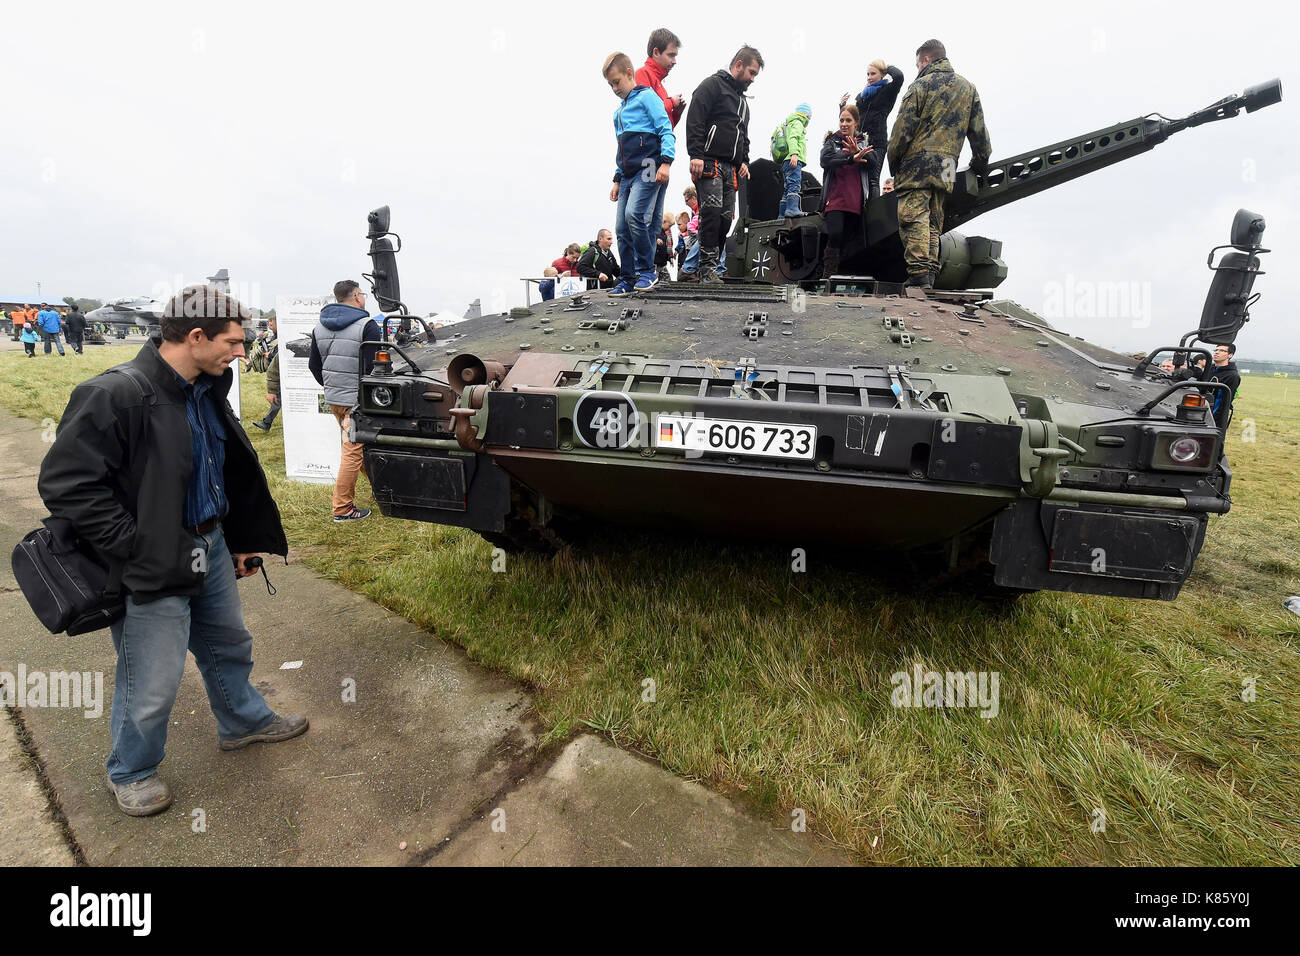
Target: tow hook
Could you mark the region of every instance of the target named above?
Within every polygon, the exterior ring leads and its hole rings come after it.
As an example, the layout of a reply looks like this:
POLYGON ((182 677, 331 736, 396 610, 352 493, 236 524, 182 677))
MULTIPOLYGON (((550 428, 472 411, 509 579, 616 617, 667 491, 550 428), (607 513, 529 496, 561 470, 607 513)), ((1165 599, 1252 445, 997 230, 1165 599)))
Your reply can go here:
MULTIPOLYGON (((1024 493, 1034 498, 1044 498, 1051 493, 1059 481, 1059 465, 1061 461, 1074 455, 1077 451, 1061 446, 1064 442, 1055 423, 1036 419, 1022 420, 1024 430, 1022 440, 1031 458, 1027 459, 1022 456, 1022 477, 1024 493), (1032 460, 1037 459, 1036 466, 1032 460)), ((1072 442, 1067 442, 1079 451, 1083 451, 1072 442)))
POLYGON ((455 422, 454 434, 460 446, 468 451, 481 452, 484 446, 484 441, 478 437, 478 425, 471 420, 482 408, 485 396, 490 387, 486 385, 474 385, 464 390, 460 406, 448 410, 455 422))

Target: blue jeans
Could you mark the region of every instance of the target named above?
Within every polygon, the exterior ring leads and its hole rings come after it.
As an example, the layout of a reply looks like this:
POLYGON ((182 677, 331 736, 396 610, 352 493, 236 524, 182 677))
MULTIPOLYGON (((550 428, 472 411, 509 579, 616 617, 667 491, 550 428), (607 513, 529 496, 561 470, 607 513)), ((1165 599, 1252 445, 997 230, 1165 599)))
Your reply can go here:
POLYGON ((58 332, 49 332, 42 329, 41 333, 44 343, 44 354, 51 354, 51 343, 56 346, 59 354, 64 355, 65 351, 58 332))
POLYGON ((662 227, 666 197, 669 184, 665 183, 659 185, 652 220, 654 224, 655 236, 656 240, 662 227))
POLYGON ((660 192, 659 184, 651 177, 647 179, 639 172, 621 180, 615 221, 621 267, 621 280, 633 286, 639 278, 653 278, 657 272, 654 263, 655 242, 658 229, 654 221, 655 208, 660 192))
POLYGON ((553 280, 547 280, 539 283, 539 291, 541 295, 542 301, 552 301, 555 297, 555 284, 553 280))
MULTIPOLYGON (((689 249, 683 265, 680 271, 686 274, 693 274, 697 271, 700 252, 700 244, 697 240, 689 249)), ((716 271, 719 276, 725 275, 726 269, 726 251, 725 244, 721 247, 719 264, 716 271)))
POLYGON ((781 217, 801 215, 800 196, 802 185, 802 174, 804 167, 804 163, 797 163, 796 167, 792 168, 787 160, 782 165, 785 187, 785 191, 778 215, 781 217))
POLYGON ((222 738, 235 738, 257 732, 272 722, 275 714, 249 680, 252 667, 252 635, 245 628, 232 560, 220 526, 205 536, 193 536, 197 561, 203 551, 207 569, 201 593, 193 596, 171 596, 141 605, 128 596, 126 616, 110 627, 118 656, 111 712, 113 748, 107 762, 108 773, 114 784, 126 784, 152 775, 163 760, 170 713, 177 696, 188 650, 194 654, 222 738))

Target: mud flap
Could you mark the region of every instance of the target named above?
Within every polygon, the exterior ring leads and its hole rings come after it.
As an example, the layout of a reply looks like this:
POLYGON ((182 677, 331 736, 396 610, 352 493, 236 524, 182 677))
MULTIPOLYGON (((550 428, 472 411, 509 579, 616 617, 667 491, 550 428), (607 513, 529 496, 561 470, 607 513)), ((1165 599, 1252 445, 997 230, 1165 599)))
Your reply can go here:
POLYGON ((995 566, 994 580, 999 586, 1166 600, 1174 600, 1186 579, 1203 542, 1208 517, 1203 514, 1173 513, 1095 505, 1067 505, 1020 499, 996 518, 990 544, 990 560, 995 566))
POLYGON ((511 509, 509 476, 486 455, 433 450, 421 451, 366 445, 365 462, 375 498, 383 514, 391 517, 428 521, 481 531, 496 532, 504 528, 506 515, 511 509))

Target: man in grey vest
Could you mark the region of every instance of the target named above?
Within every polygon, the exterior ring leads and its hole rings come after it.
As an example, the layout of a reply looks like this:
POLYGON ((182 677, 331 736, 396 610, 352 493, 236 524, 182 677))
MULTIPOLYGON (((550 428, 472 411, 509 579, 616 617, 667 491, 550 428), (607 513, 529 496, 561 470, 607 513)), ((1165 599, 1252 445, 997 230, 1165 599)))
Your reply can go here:
MULTIPOLYGON (((365 308, 366 295, 354 280, 341 280, 333 286, 336 303, 325 306, 320 315, 320 322, 313 331, 309 367, 316 380, 324 386, 324 396, 342 430, 342 454, 333 494, 333 518, 335 522, 357 521, 369 516, 372 510, 356 507, 354 500, 357 475, 365 472, 362 446, 349 440, 351 429, 351 413, 359 403, 358 382, 363 342, 380 341, 381 333, 378 324, 371 319, 365 308)), ((366 354, 365 371, 369 373, 374 357, 374 349, 366 354)))

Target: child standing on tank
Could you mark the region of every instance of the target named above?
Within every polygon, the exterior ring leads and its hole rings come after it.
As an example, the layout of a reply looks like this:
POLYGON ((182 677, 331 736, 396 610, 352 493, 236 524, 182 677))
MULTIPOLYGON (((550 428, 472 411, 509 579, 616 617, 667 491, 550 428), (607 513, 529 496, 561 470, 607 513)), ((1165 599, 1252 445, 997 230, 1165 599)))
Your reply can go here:
POLYGON ((675 155, 675 140, 670 120, 658 95, 648 87, 637 84, 631 58, 617 51, 605 60, 602 73, 611 90, 622 100, 613 118, 617 140, 617 164, 610 200, 618 203, 615 224, 622 270, 620 280, 608 294, 615 296, 648 290, 658 283, 655 261, 656 242, 660 226, 655 220, 655 209, 661 186, 668 182, 670 167, 675 155))
POLYGON ((772 134, 771 141, 772 158, 782 169, 785 185, 784 194, 778 215, 782 217, 803 215, 800 203, 803 170, 807 163, 806 128, 811 116, 811 106, 802 102, 772 134))

